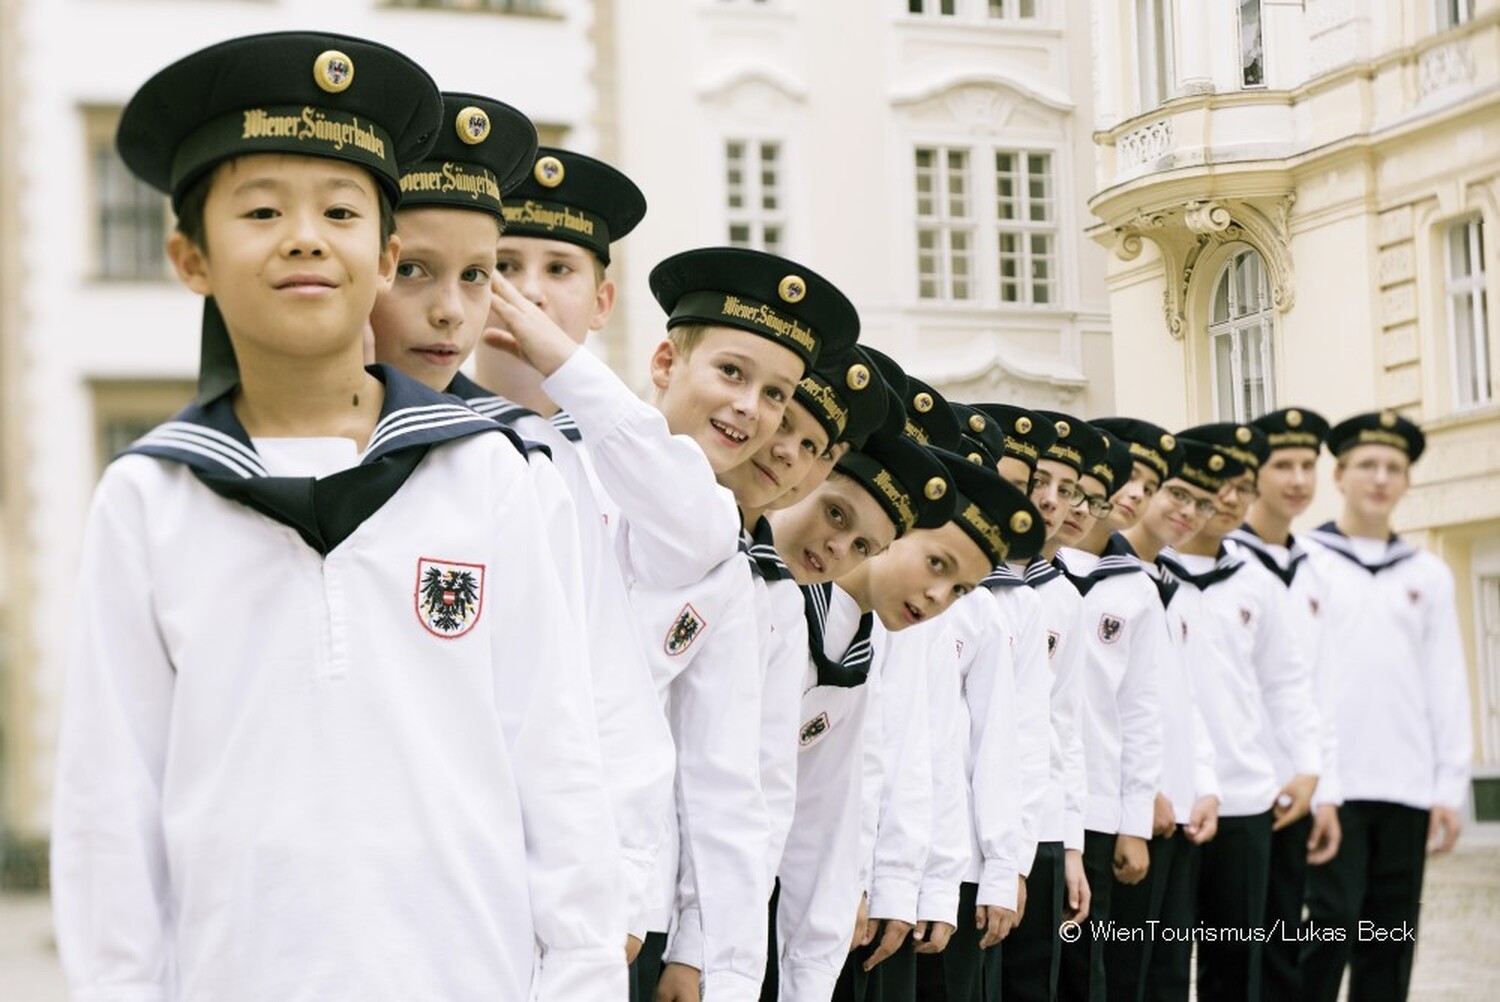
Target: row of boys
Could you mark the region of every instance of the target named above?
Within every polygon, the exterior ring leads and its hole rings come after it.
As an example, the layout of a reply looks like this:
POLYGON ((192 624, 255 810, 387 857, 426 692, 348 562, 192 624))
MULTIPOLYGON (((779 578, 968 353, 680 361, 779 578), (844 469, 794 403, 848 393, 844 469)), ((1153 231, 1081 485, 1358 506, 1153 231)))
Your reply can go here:
MULTIPOLYGON (((856 308, 807 266, 755 251, 713 247, 674 255, 649 276, 668 328, 650 363, 654 402, 643 403, 581 344, 614 307, 609 250, 644 218, 645 198, 620 172, 581 154, 537 147, 532 123, 501 101, 446 92, 395 50, 346 36, 296 32, 236 39, 190 55, 149 79, 123 113, 118 148, 133 171, 171 196, 179 219, 168 252, 183 282, 206 298, 200 398, 110 466, 90 510, 59 758, 53 858, 59 944, 78 998, 635 998, 1102 997, 1187 991, 1185 952, 1113 950, 1094 934, 1067 950, 1068 920, 1261 922, 1275 844, 1292 843, 1283 905, 1300 917, 1302 841, 1327 858, 1339 844, 1330 752, 1339 735, 1345 852, 1359 873, 1312 899, 1314 921, 1353 922, 1367 869, 1385 867, 1387 814, 1361 819, 1367 851, 1348 852, 1354 800, 1389 800, 1455 830, 1467 738, 1415 728, 1361 744, 1392 698, 1448 723, 1465 694, 1452 631, 1440 646, 1444 569, 1389 536, 1390 478, 1421 450, 1421 432, 1394 414, 1359 416, 1331 430, 1307 410, 1171 435, 1150 423, 951 403, 858 339, 856 308), (1325 437, 1349 483, 1378 455, 1385 487, 1324 532, 1310 561, 1289 533, 1297 505, 1264 487, 1294 457, 1303 494, 1325 437), (1362 679, 1347 735, 1343 665, 1355 642, 1386 667, 1362 679), (1403 663, 1368 627, 1373 614, 1429 648, 1403 663), (1373 612, 1391 586, 1406 607, 1373 612), (473 380, 458 370, 483 339, 473 380)), ((1258 994, 1260 948, 1201 945, 1200 992, 1258 994)), ((1349 944, 1303 965, 1341 974, 1349 944)))

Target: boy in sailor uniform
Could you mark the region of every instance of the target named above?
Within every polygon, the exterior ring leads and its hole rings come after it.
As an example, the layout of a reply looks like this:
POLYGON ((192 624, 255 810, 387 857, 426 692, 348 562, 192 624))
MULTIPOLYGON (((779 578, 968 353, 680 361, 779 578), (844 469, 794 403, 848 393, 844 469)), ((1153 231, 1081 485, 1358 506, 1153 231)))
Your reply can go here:
POLYGON ((1326 586, 1319 616, 1326 639, 1331 704, 1338 733, 1342 841, 1337 857, 1308 871, 1308 906, 1312 929, 1326 932, 1303 943, 1301 965, 1305 998, 1335 1000, 1347 964, 1350 998, 1406 998, 1414 955, 1425 851, 1445 853, 1455 845, 1467 796, 1472 745, 1468 683, 1454 605, 1452 573, 1435 555, 1412 548, 1391 531, 1392 513, 1410 486, 1410 467, 1422 454, 1426 438, 1416 425, 1390 410, 1350 417, 1329 431, 1328 444, 1336 458, 1335 483, 1345 500, 1339 517, 1307 535, 1318 547, 1313 558, 1326 586), (1358 935, 1360 921, 1388 935, 1358 935))
MULTIPOLYGON (((1084 865, 1091 892, 1091 920, 1109 920, 1114 882, 1133 884, 1145 878, 1149 867, 1148 841, 1152 832, 1162 763, 1158 684, 1159 665, 1169 654, 1165 614, 1155 587, 1129 543, 1118 532, 1133 525, 1151 497, 1171 473, 1180 454, 1174 437, 1159 426, 1131 418, 1110 418, 1091 422, 1100 432, 1124 444, 1133 462, 1127 481, 1115 485, 1108 516, 1100 519, 1076 545, 1058 551, 1066 574, 1083 596, 1085 761, 1088 786, 1085 820, 1084 865)), ((1103 999, 1105 990, 1104 945, 1084 928, 1077 942, 1064 944, 1058 997, 1066 1000, 1103 999)))
MULTIPOLYGON (((1122 533, 1143 562, 1157 587, 1167 619, 1169 648, 1162 664, 1159 689, 1163 760, 1147 877, 1141 883, 1115 887, 1111 911, 1116 922, 1129 929, 1149 929, 1154 921, 1173 930, 1192 929, 1196 919, 1201 848, 1216 836, 1220 789, 1215 767, 1215 750, 1201 708, 1201 669, 1208 659, 1211 623, 1205 622, 1198 591, 1169 571, 1172 547, 1184 545, 1198 534, 1217 510, 1215 497, 1228 478, 1245 472, 1240 462, 1217 453, 1211 445, 1177 436, 1180 457, 1171 477, 1147 503, 1141 518, 1122 533)), ((1105 948, 1110 999, 1187 1000, 1190 985, 1192 945, 1180 936, 1110 941, 1105 948)))
MULTIPOLYGON (((1325 863, 1336 854, 1340 839, 1337 808, 1342 799, 1337 789, 1335 727, 1326 703, 1326 657, 1322 655, 1318 612, 1322 605, 1322 586, 1299 536, 1292 534, 1292 522, 1311 505, 1317 486, 1317 463, 1330 426, 1320 415, 1304 408, 1287 408, 1259 417, 1250 423, 1266 435, 1269 451, 1258 472, 1256 494, 1241 526, 1228 537, 1247 558, 1256 560, 1287 588, 1299 643, 1312 666, 1318 706, 1321 767, 1313 811, 1273 831, 1265 924, 1293 931, 1301 928, 1308 865, 1325 863)), ((1300 936, 1278 934, 1265 943, 1262 968, 1263 995, 1269 998, 1296 996, 1300 991, 1298 960, 1300 936)), ((1276 741, 1267 742, 1279 782, 1294 776, 1295 766, 1276 741)))
MULTIPOLYGON (((1273 833, 1306 816, 1321 773, 1320 727, 1310 660, 1288 592, 1276 577, 1225 538, 1241 525, 1256 490, 1257 472, 1271 451, 1265 434, 1251 425, 1223 422, 1188 428, 1179 436, 1209 443, 1226 459, 1244 465, 1242 473, 1226 476, 1217 497, 1217 509, 1202 530, 1162 559, 1178 580, 1199 591, 1200 617, 1207 639, 1206 656, 1194 662, 1198 696, 1215 748, 1221 795, 1218 837, 1201 852, 1199 911, 1206 923, 1227 927, 1263 928, 1273 833), (1293 775, 1283 781, 1270 748, 1280 747, 1280 759, 1292 763, 1293 775)), ((1218 942, 1199 944, 1196 979, 1202 991, 1224 997, 1260 998, 1261 943, 1218 942)))
POLYGON ((250 999, 298 997, 618 999, 624 990, 619 860, 593 723, 587 650, 576 640, 581 588, 572 513, 549 466, 531 468, 516 437, 389 367, 363 367, 363 328, 398 259, 390 208, 402 195, 397 164, 421 161, 440 128, 442 100, 430 77, 398 52, 344 35, 292 32, 233 39, 186 57, 148 80, 124 112, 117 142, 126 164, 172 198, 181 226, 167 246, 180 278, 207 303, 201 399, 138 443, 101 478, 86 533, 75 645, 62 726, 52 851, 58 944, 76 995, 250 999))
MULTIPOLYGON (((1084 801, 1086 792, 1080 724, 1082 692, 1081 596, 1054 563, 1066 517, 1080 509, 1088 515, 1089 491, 1080 483, 1089 469, 1105 460, 1104 436, 1080 419, 1056 412, 1038 411, 1035 415, 1051 424, 1057 438, 1040 453, 1032 480, 1031 500, 1044 521, 1046 536, 1041 552, 1024 567, 1025 581, 1041 597, 1051 679, 1049 697, 1051 733, 1048 774, 1038 832, 1038 847, 1027 881, 1026 908, 1000 950, 986 957, 986 998, 1051 1000, 1056 990, 1061 954, 1057 929, 1063 921, 1084 922, 1089 910, 1089 889, 1082 862, 1084 801)), ((1097 484, 1092 490, 1106 498, 1110 491, 1097 484)))
MULTIPOLYGON (((452 392, 494 416, 505 403, 457 371, 479 342, 494 304, 512 315, 508 342, 542 364, 564 397, 577 396, 584 428, 634 429, 633 469, 653 471, 657 483, 680 483, 674 500, 705 493, 706 462, 692 445, 671 440, 659 415, 585 352, 575 361, 579 344, 540 310, 547 305, 564 321, 579 313, 569 309, 593 281, 593 269, 513 307, 494 290, 508 288, 506 278, 497 276, 495 240, 505 221, 500 197, 536 173, 535 131, 528 119, 505 104, 471 94, 445 93, 443 118, 454 126, 443 130, 426 160, 403 167, 404 202, 396 217, 404 243, 392 289, 378 296, 371 320, 377 359, 436 389, 452 392), (433 178, 472 179, 470 184, 428 182, 433 178)), ((631 617, 622 567, 600 497, 599 477, 580 433, 515 405, 501 415, 508 426, 547 446, 572 499, 581 547, 588 640, 593 670, 595 712, 624 866, 626 915, 641 914, 671 799, 674 754, 669 730, 654 692, 641 641, 631 617)), ((572 192, 586 190, 623 209, 610 233, 618 237, 628 232, 644 201, 628 180, 600 164, 594 180, 574 161, 572 192)), ((630 505, 648 527, 631 537, 647 575, 665 567, 680 575, 674 553, 654 554, 650 546, 671 503, 630 505)), ((555 254, 566 259, 594 254, 590 247, 562 242, 555 254)), ((628 934, 624 954, 632 961, 644 933, 628 934)), ((618 494, 634 500, 633 484, 614 484, 618 494)), ((544 409, 555 416, 558 407, 549 400, 544 409)), ((507 354, 513 369, 524 364, 507 354)), ((606 479, 615 469, 605 462, 606 479)))

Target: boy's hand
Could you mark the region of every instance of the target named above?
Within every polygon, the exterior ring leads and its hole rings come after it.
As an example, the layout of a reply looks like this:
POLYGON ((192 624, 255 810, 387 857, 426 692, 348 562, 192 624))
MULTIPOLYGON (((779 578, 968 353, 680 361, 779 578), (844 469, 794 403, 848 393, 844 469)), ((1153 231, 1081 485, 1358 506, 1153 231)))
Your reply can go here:
POLYGON ((1435 804, 1430 811, 1428 842, 1430 854, 1441 855, 1452 850, 1459 836, 1461 822, 1458 813, 1451 808, 1435 804))
POLYGON ((1173 807, 1169 799, 1159 791, 1155 796, 1153 816, 1153 837, 1171 837, 1176 827, 1173 807))
POLYGON ((849 949, 850 953, 872 941, 878 925, 878 920, 870 919, 868 915, 868 895, 863 893, 857 911, 856 919, 849 949))
POLYGON ((1185 834, 1194 845, 1203 845, 1215 837, 1217 830, 1219 799, 1215 796, 1206 796, 1198 799, 1191 810, 1189 823, 1185 827, 1185 834))
POLYGON ((937 954, 944 951, 957 927, 944 922, 919 922, 913 936, 916 941, 915 952, 921 954, 937 954))
POLYGON ((1313 815, 1313 824, 1307 845, 1307 862, 1311 865, 1321 865, 1327 863, 1336 856, 1341 843, 1341 828, 1336 805, 1324 804, 1316 808, 1313 815))
POLYGON ((1312 797, 1318 782, 1318 776, 1311 774, 1297 774, 1280 790, 1273 808, 1273 831, 1278 831, 1297 821, 1309 812, 1312 797))
POLYGON ((626 961, 627 965, 634 963, 642 948, 643 944, 641 940, 627 933, 627 939, 625 947, 626 961))
POLYGON ((1066 849, 1064 859, 1065 899, 1064 918, 1081 924, 1089 914, 1091 902, 1091 889, 1086 876, 1080 850, 1066 849))
POLYGON ((865 961, 863 965, 863 971, 868 972, 897 951, 913 928, 911 923, 893 919, 888 919, 883 922, 884 928, 877 947, 865 961))
POLYGON ((1149 853, 1146 839, 1121 833, 1117 838, 1113 861, 1113 868, 1116 879, 1125 884, 1135 884, 1144 879, 1149 869, 1149 853))
POLYGON ((977 929, 984 932, 979 942, 980 949, 987 949, 999 943, 1009 935, 1019 921, 1019 912, 997 906, 981 905, 976 908, 975 923, 977 929))
POLYGON ((512 354, 532 367, 544 377, 550 377, 580 347, 538 307, 523 296, 505 276, 497 272, 492 277, 492 292, 489 322, 482 336, 487 345, 512 354))
POLYGON ((698 1002, 701 998, 701 975, 699 970, 688 965, 677 963, 669 963, 663 966, 656 992, 656 1002, 698 1002))

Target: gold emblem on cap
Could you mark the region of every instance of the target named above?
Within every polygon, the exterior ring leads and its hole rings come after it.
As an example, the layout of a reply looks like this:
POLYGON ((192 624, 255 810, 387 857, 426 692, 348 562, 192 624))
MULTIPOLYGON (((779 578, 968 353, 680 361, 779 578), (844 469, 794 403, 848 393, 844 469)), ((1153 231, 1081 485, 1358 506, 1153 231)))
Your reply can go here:
POLYGON ((340 93, 349 87, 354 77, 355 68, 352 59, 341 51, 331 49, 323 52, 316 58, 313 70, 314 79, 318 87, 329 93, 340 93))
POLYGON ((1382 427, 1389 429, 1395 427, 1397 423, 1397 416, 1393 410, 1385 410, 1380 413, 1379 422, 1382 427))
POLYGON ((941 499, 946 494, 947 488, 947 483, 942 477, 931 477, 924 486, 924 493, 927 498, 934 501, 941 499))
POLYGON ((1100 436, 1104 449, 1108 449, 1112 447, 1112 443, 1108 435, 1101 433, 1100 436))
POLYGON ((1291 409, 1286 413, 1285 420, 1288 427, 1295 428, 1299 427, 1303 421, 1303 415, 1299 410, 1291 409))
POLYGON ((870 373, 867 367, 861 363, 856 363, 849 368, 846 373, 846 384, 849 389, 856 391, 862 390, 870 383, 870 373))
POLYGON ((934 405, 933 397, 928 393, 924 391, 917 394, 913 399, 913 406, 916 411, 924 414, 930 412, 934 405))
POLYGON ((1160 445, 1163 450, 1169 452, 1173 451, 1176 446, 1176 439, 1170 434, 1164 434, 1160 440, 1160 445))
POLYGON ((969 416, 969 426, 971 430, 977 433, 982 433, 986 426, 985 417, 981 414, 976 413, 969 416))
POLYGON ((459 138, 466 144, 475 145, 482 143, 490 134, 491 124, 488 114, 481 108, 474 106, 467 106, 458 112, 455 122, 455 128, 459 138))
POLYGON ((966 457, 969 461, 977 465, 985 465, 984 458, 979 452, 971 452, 966 457))
POLYGON ((1251 442, 1252 438, 1252 432, 1248 427, 1240 426, 1236 429, 1235 436, 1236 441, 1241 444, 1247 444, 1251 442))
POLYGON ((548 155, 539 159, 534 166, 533 175, 536 181, 541 185, 548 188, 553 188, 562 183, 565 175, 565 168, 561 161, 554 156, 548 155))
POLYGON ((1055 429, 1059 438, 1065 438, 1069 436, 1071 429, 1070 425, 1067 421, 1061 420, 1055 421, 1055 429))
POLYGON ((778 286, 778 293, 781 299, 788 303, 796 303, 804 299, 807 293, 806 281, 800 276, 791 274, 782 278, 778 286))
POLYGON ((1029 531, 1033 523, 1032 517, 1026 511, 1017 511, 1011 517, 1009 524, 1013 532, 1020 533, 1025 533, 1029 531))
POLYGON ((1214 455, 1209 458, 1208 465, 1210 470, 1216 472, 1222 470, 1225 464, 1222 456, 1218 455, 1214 455))
POLYGON ((1029 433, 1032 429, 1033 425, 1029 417, 1023 416, 1017 418, 1014 426, 1017 433, 1024 435, 1029 433))

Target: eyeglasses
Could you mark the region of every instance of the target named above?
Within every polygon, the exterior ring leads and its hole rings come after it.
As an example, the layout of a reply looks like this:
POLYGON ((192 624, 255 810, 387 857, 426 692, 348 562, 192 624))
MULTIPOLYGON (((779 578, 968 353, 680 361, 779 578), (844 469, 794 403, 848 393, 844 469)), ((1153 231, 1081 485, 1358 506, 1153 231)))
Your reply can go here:
MULTIPOLYGON (((1087 505, 1090 514, 1096 517, 1103 517, 1113 510, 1114 504, 1103 496, 1089 495, 1078 483, 1058 484, 1056 489, 1058 496, 1068 507, 1076 509, 1087 505)), ((1050 489, 1054 482, 1050 477, 1039 474, 1032 479, 1030 486, 1032 494, 1050 489)))
POLYGON ((1247 498, 1253 500, 1259 496, 1258 488, 1253 484, 1245 482, 1231 482, 1224 483, 1219 492, 1219 497, 1226 497, 1231 495, 1241 498, 1247 498))
POLYGON ((1194 507, 1199 515, 1209 517, 1217 513, 1218 509, 1216 504, 1212 500, 1198 499, 1184 489, 1174 486, 1169 486, 1164 489, 1172 503, 1178 507, 1190 506, 1194 507))

